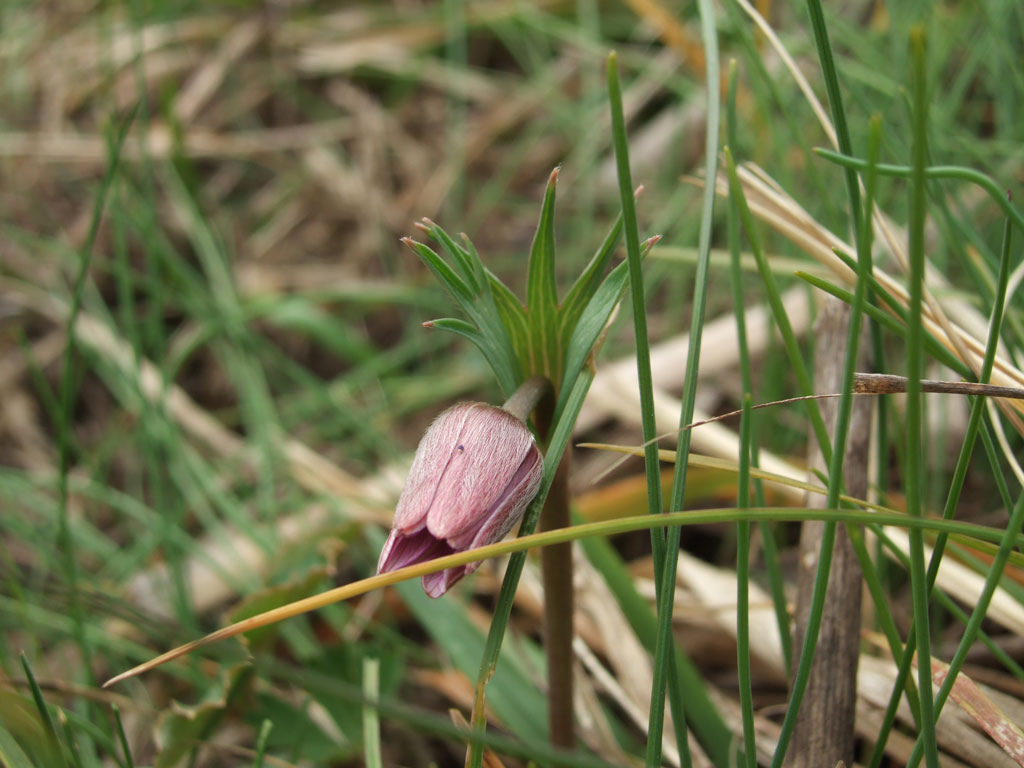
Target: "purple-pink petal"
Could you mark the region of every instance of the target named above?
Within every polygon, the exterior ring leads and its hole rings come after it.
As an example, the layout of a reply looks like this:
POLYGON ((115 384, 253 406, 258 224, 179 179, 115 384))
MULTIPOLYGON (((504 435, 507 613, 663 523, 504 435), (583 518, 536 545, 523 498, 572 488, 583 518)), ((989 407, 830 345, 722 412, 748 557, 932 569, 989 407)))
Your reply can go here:
POLYGON ((393 527, 408 533, 418 530, 425 526, 427 515, 434 501, 438 485, 446 470, 463 425, 470 411, 471 405, 463 403, 448 409, 438 416, 425 433, 418 447, 404 488, 397 504, 393 527))
POLYGON ((437 539, 425 529, 409 535, 403 534, 396 530, 392 530, 382 550, 378 565, 378 573, 390 572, 413 564, 430 560, 450 554, 455 551, 446 541, 437 539))
MULTIPOLYGON (((438 417, 421 440, 406 485, 399 500, 391 532, 381 552, 377 570, 379 574, 500 540, 514 527, 537 492, 543 476, 543 460, 526 425, 501 408, 479 403, 462 403, 447 410, 438 417)), ((443 595, 453 584, 479 567, 478 561, 424 576, 423 587, 430 597, 443 595)))
POLYGON ((427 516, 427 527, 437 537, 455 541, 471 541, 479 527, 507 488, 530 450, 536 450, 531 434, 524 424, 510 414, 494 406, 473 404, 474 412, 467 415, 457 440, 451 447, 451 459, 439 483, 427 516))

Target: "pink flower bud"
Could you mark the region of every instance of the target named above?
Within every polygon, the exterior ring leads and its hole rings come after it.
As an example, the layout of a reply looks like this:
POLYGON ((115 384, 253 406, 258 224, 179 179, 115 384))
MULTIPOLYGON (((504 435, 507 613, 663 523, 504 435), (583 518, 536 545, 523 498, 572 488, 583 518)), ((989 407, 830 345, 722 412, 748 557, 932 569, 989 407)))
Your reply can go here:
MULTIPOLYGON (((543 474, 543 459, 525 423, 498 407, 480 403, 460 403, 442 413, 427 430, 418 447, 405 488, 399 499, 391 531, 379 559, 378 574, 499 541, 514 527, 539 489, 543 474)), ((423 576, 423 587, 430 597, 440 597, 458 580, 477 569, 478 562, 423 576)))

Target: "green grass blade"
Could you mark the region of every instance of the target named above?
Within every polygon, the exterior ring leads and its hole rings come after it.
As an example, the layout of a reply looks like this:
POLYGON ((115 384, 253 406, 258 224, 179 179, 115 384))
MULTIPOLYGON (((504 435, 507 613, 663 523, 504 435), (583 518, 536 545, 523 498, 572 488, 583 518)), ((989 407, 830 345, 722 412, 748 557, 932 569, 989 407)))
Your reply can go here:
MULTIPOLYGON (((727 211, 727 226, 730 260, 730 284, 737 327, 737 341, 742 392, 753 394, 753 376, 748 344, 745 307, 746 301, 743 292, 740 245, 740 222, 736 202, 730 194, 727 211)), ((761 531, 765 564, 769 577, 769 585, 783 653, 783 661, 788 679, 791 671, 792 659, 792 637, 785 590, 785 579, 779 562, 774 530, 767 524, 761 524, 761 531)), ((738 147, 737 133, 736 100, 737 67, 734 59, 730 64, 727 109, 727 146, 738 147)), ((755 422, 752 422, 750 464, 755 467, 759 466, 755 422)), ((755 494, 758 505, 764 505, 764 492, 760 480, 755 480, 755 494)))
POLYGON ((264 719, 261 725, 257 736, 256 747, 256 753, 253 768, 263 768, 266 749, 268 740, 273 727, 273 722, 269 719, 264 719))
MULTIPOLYGON (((1006 195, 1004 189, 991 177, 972 168, 957 166, 929 166, 924 168, 924 178, 928 180, 949 179, 971 182, 983 189, 1020 230, 1024 231, 1024 215, 1017 209, 1006 195)), ((823 158, 841 165, 861 170, 867 165, 862 159, 817 147, 814 151, 823 158)), ((914 167, 891 164, 879 164, 876 169, 880 176, 888 176, 910 178, 914 172, 914 167)))
MULTIPOLYGON (((554 478, 555 472, 570 438, 580 409, 593 378, 592 374, 584 372, 575 382, 559 419, 555 422, 544 459, 545 474, 539 492, 527 510, 520 527, 519 537, 532 534, 536 527, 545 500, 554 478)), ((510 558, 502 584, 486 640, 476 685, 477 702, 482 705, 486 685, 493 675, 496 668, 516 592, 526 558, 526 551, 517 553, 510 558)), ((479 768, 482 764, 482 746, 474 742, 468 762, 471 768, 479 768)), ((473 722, 474 727, 479 730, 483 729, 485 722, 473 722)))
MULTIPOLYGON (((648 766, 660 765, 665 681, 667 685, 677 740, 682 744, 686 739, 683 701, 688 694, 677 687, 677 675, 671 675, 672 618, 674 606, 680 532, 679 527, 666 530, 666 554, 661 570, 655 573, 661 584, 658 596, 658 639, 654 659, 654 684, 652 692, 647 759, 648 766)), ((679 425, 683 428, 693 420, 704 320, 707 303, 707 286, 715 197, 715 185, 707 182, 704 186, 698 242, 698 257, 694 283, 690 331, 679 425)), ((711 181, 717 177, 720 118, 720 87, 718 45, 714 4, 708 0, 698 0, 702 40, 705 54, 706 98, 704 178, 711 181)), ((675 464, 669 512, 681 511, 684 504, 691 430, 681 429, 677 439, 677 456, 682 458, 675 464)), ((714 764, 725 765, 730 758, 722 753, 722 744, 703 744, 714 764)), ((620 179, 620 196, 626 192, 620 179)))
MULTIPOLYGON (((909 295, 907 344, 906 445, 906 476, 904 480, 908 513, 919 517, 923 515, 922 416, 922 396, 920 382, 923 370, 923 340, 922 319, 925 246, 926 184, 924 171, 927 158, 927 95, 925 79, 925 40, 923 27, 915 27, 911 32, 911 76, 913 138, 912 147, 913 166, 909 194, 909 295)), ((921 702, 921 733, 928 768, 938 768, 938 761, 932 693, 930 628, 927 581, 925 572, 923 535, 920 529, 910 532, 911 585, 914 621, 917 631, 918 686, 921 702)))
POLYGON ((75 639, 83 658, 82 667, 85 679, 91 683, 95 682, 92 667, 92 653, 85 629, 85 613, 79 595, 79 576, 68 518, 68 478, 71 460, 71 433, 72 411, 76 397, 73 364, 77 347, 75 328, 81 307, 93 251, 108 193, 118 172, 122 148, 135 116, 134 109, 122 122, 109 142, 106 168, 93 204, 87 236, 79 252, 79 264, 73 287, 70 306, 65 325, 66 339, 59 390, 60 410, 57 439, 58 449, 58 519, 57 550, 60 554, 59 560, 70 593, 70 612, 75 628, 75 639))
MULTIPOLYGON (((1011 230, 1010 222, 1008 218, 1004 230, 999 274, 984 357, 978 380, 982 383, 987 383, 992 372, 999 339, 1009 273, 1011 230)), ((952 519, 958 504, 978 433, 982 430, 983 439, 989 437, 982 424, 985 408, 984 398, 976 398, 972 405, 971 413, 943 511, 943 519, 952 519)), ((878 766, 883 758, 885 742, 894 723, 896 704, 895 695, 887 707, 871 762, 872 766, 878 766)), ((947 537, 940 533, 935 543, 926 578, 929 591, 933 590, 947 537)), ((916 626, 912 624, 908 636, 909 649, 901 659, 897 674, 897 688, 908 677, 913 654, 912 650, 916 635, 916 626)), ((1004 504, 1009 508, 1009 498, 990 440, 984 440, 1004 504)))
POLYGON ((63 749, 61 741, 58 735, 52 715, 47 705, 26 655, 22 652, 20 656, 22 665, 31 694, 42 724, 45 737, 49 748, 55 755, 63 755, 63 749))
MULTIPOLYGON (((756 749, 753 698, 750 667, 749 626, 749 584, 750 522, 737 522, 737 562, 736 566, 737 594, 737 672, 743 731, 745 765, 749 768, 756 768, 756 749)), ((750 471, 752 397, 748 391, 743 398, 743 412, 741 416, 737 508, 744 509, 750 505, 750 471)))
MULTIPOLYGON (((634 338, 637 362, 643 439, 645 446, 645 469, 648 492, 649 513, 656 516, 662 512, 662 496, 657 451, 652 378, 638 227, 628 153, 628 144, 619 78, 617 53, 609 54, 607 65, 607 83, 612 122, 612 134, 626 243, 628 272, 634 324, 634 338)), ((683 737, 678 740, 682 751, 686 737, 682 700, 673 680, 669 682, 668 647, 664 640, 660 640, 655 649, 655 664, 647 739, 647 766, 660 764, 666 686, 672 688, 674 724, 683 737)), ((660 609, 662 602, 661 587, 666 561, 666 533, 652 529, 651 537, 659 605, 659 622, 670 628, 671 620, 662 616, 660 609)), ((659 629, 659 639, 669 631, 659 629)))
POLYGON ((0 724, 0 762, 7 768, 37 768, 21 748, 13 735, 0 724))
MULTIPOLYGON (((845 176, 851 218, 856 226, 857 270, 858 278, 851 308, 839 402, 837 408, 834 437, 829 465, 826 507, 833 507, 838 504, 843 482, 843 466, 852 409, 852 384, 859 350, 861 322, 872 273, 871 235, 875 172, 881 135, 881 120, 874 120, 870 139, 868 173, 868 196, 865 212, 861 215, 858 177, 852 169, 847 169, 845 176)), ((791 687, 790 698, 773 761, 775 768, 781 768, 797 717, 801 701, 808 682, 824 611, 836 534, 836 525, 827 523, 823 531, 803 646, 791 687)), ((850 147, 850 139, 829 40, 819 0, 808 0, 808 7, 840 147, 850 147)))
POLYGON ((362 710, 364 757, 364 765, 368 768, 382 768, 383 764, 382 759, 380 725, 377 707, 379 696, 379 659, 364 656, 362 668, 363 676, 363 692, 365 700, 362 710))
MULTIPOLYGON (((799 348, 799 344, 785 310, 775 279, 764 255, 753 217, 746 200, 730 148, 726 147, 724 151, 730 182, 730 198, 734 199, 750 246, 756 260, 774 318, 782 336, 788 359, 796 376, 803 395, 813 394, 813 384, 799 348)), ((827 460, 831 458, 831 446, 819 408, 813 400, 808 400, 806 406, 811 423, 820 447, 827 460)))
POLYGON ((115 723, 115 729, 123 755, 123 765, 127 768, 134 768, 134 762, 132 756, 131 751, 120 713, 120 708, 114 703, 112 707, 115 723))

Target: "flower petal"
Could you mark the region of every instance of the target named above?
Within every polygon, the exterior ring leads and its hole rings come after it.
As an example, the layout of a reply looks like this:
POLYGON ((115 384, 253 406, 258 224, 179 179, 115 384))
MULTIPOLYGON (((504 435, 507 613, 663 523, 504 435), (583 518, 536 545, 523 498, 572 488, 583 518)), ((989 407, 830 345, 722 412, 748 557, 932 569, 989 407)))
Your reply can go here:
POLYGON ((537 451, 531 433, 523 423, 502 409, 484 404, 473 404, 456 442, 452 446, 452 457, 438 485, 427 515, 427 528, 438 538, 462 541, 468 533, 471 539, 485 522, 495 503, 504 493, 530 451, 537 451))
POLYGON ((543 458, 534 444, 500 498, 495 501, 493 508, 485 521, 468 544, 449 541, 456 549, 469 549, 500 541, 513 529, 539 490, 543 477, 543 458))
POLYGON ((464 423, 471 409, 471 404, 462 403, 448 409, 438 416, 428 429, 418 446, 408 478, 397 505, 393 523, 393 527, 407 534, 420 530, 426 525, 427 515, 432 506, 438 490, 438 484, 445 475, 464 423))
POLYGON ((468 572, 466 565, 461 567, 451 568, 435 573, 423 576, 422 583, 424 590, 429 597, 433 598, 437 598, 441 596, 457 582, 463 578, 468 572))
POLYGON ((379 560, 377 573, 383 573, 393 571, 417 563, 423 562, 453 553, 455 551, 446 541, 437 539, 425 529, 407 536, 396 530, 392 530, 382 550, 379 560))

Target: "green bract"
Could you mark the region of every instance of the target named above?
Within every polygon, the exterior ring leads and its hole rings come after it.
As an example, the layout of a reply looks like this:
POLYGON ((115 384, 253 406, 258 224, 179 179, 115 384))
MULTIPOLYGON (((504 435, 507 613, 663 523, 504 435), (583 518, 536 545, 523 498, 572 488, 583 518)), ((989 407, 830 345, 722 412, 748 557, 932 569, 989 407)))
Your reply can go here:
MULTIPOLYGON (((582 273, 559 303, 555 281, 554 205, 558 168, 549 177, 538 225, 530 251, 525 303, 484 265, 469 238, 463 234, 461 245, 432 220, 426 219, 419 226, 447 253, 447 260, 425 244, 406 238, 402 241, 413 249, 458 303, 469 320, 446 318, 433 321, 430 325, 462 335, 479 347, 506 395, 512 393, 525 379, 538 374, 550 380, 558 396, 554 417, 557 421, 569 391, 585 365, 592 364, 592 355, 627 284, 628 275, 625 261, 604 275, 623 228, 620 216, 582 273)), ((653 238, 644 242, 645 254, 658 238, 653 238)))

